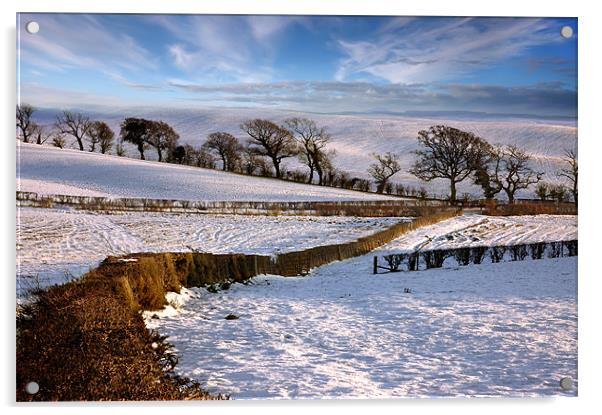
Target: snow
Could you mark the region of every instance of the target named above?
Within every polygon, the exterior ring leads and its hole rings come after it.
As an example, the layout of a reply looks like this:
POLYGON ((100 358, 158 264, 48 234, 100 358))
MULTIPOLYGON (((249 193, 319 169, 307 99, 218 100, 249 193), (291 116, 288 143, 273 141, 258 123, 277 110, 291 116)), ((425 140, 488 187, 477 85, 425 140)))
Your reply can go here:
POLYGON ((230 290, 211 294, 203 289, 195 289, 184 305, 168 315, 153 319, 146 315, 147 325, 168 336, 179 357, 178 372, 199 381, 210 391, 231 394, 234 399, 347 398, 419 397, 428 396, 509 396, 576 395, 576 389, 564 392, 558 385, 562 377, 571 377, 577 386, 577 348, 576 257, 477 265, 450 269, 371 275, 371 256, 367 255, 319 267, 307 277, 257 276, 250 285, 234 284, 230 290), (223 319, 231 313, 241 317, 235 321, 223 319))
POLYGON ((182 307, 189 301, 194 298, 200 298, 195 292, 184 287, 182 287, 179 293, 171 292, 166 293, 165 297, 168 304, 161 310, 150 312, 147 311, 143 312, 144 318, 149 319, 168 317, 174 317, 178 315, 182 307))
POLYGON ((109 255, 120 255, 137 252, 190 252, 190 247, 196 250, 215 253, 241 253, 270 254, 353 240, 373 233, 397 222, 401 218, 366 218, 344 217, 212 215, 200 214, 148 213, 126 213, 107 215, 74 210, 18 208, 17 239, 18 291, 39 283, 28 276, 38 275, 42 286, 62 282, 67 278, 77 277, 92 268, 109 255))
POLYGON ((63 190, 69 194, 95 195, 99 194, 117 197, 193 200, 216 201, 307 201, 374 200, 393 199, 387 196, 321 186, 303 184, 266 178, 254 177, 201 168, 127 158, 31 144, 18 143, 18 160, 17 185, 20 190, 42 193, 49 193, 63 190))
POLYGON ((406 273, 372 274, 372 259, 375 255, 412 249, 423 243, 425 234, 433 236, 433 247, 459 247, 475 243, 466 236, 478 234, 480 245, 576 239, 576 217, 561 216, 486 217, 475 215, 455 218, 411 232, 367 255, 329 264, 315 269, 306 277, 257 276, 249 285, 234 284, 229 290, 212 294, 198 287, 167 314, 155 318, 145 315, 148 327, 168 336, 180 359, 176 371, 199 381, 211 391, 231 394, 234 399, 339 398, 363 398, 445 396, 519 396, 576 395, 576 389, 564 392, 559 386, 560 379, 569 376, 577 383, 577 257, 482 264, 406 273), (224 320, 229 313, 239 316, 238 320, 224 320))
POLYGON ((427 226, 402 236, 391 243, 378 249, 376 253, 385 255, 413 251, 419 248, 424 249, 449 249, 476 246, 486 246, 509 245, 542 242, 548 242, 577 239, 577 216, 565 215, 534 215, 497 217, 493 216, 473 215, 463 215, 427 226))
MULTIPOLYGON (((524 243, 577 239, 577 217, 565 216, 490 217, 467 215, 418 229, 366 255, 318 267, 305 277, 258 276, 248 285, 235 284, 228 290, 212 294, 200 287, 166 295, 169 304, 164 310, 144 314, 147 326, 169 336, 181 360, 176 370, 197 380, 212 392, 227 393, 236 399, 329 398, 366 398, 420 396, 520 396, 577 395, 577 389, 562 392, 558 381, 567 375, 577 383, 577 257, 474 265, 412 272, 372 275, 372 256, 408 251, 420 247, 435 248, 524 243), (236 320, 224 320, 229 313, 241 317, 236 320)), ((109 255, 149 251, 190 251, 258 253, 267 255, 352 240, 389 226, 399 218, 285 217, 148 213, 98 214, 73 210, 22 208, 17 210, 17 294, 34 285, 45 286, 81 275, 109 255)), ((17 147, 17 189, 45 194, 199 200, 303 201, 308 200, 376 200, 388 197, 209 170, 21 143, 17 147)), ((526 120, 450 120, 389 116, 348 116, 269 111, 260 116, 278 121, 291 116, 308 116, 330 130, 337 153, 334 165, 364 178, 373 152, 399 152, 403 169, 393 180, 412 186, 424 185, 408 174, 418 130, 442 123, 476 133, 493 143, 520 145, 535 157, 535 166, 553 177, 564 149, 572 146, 578 131, 573 122, 526 120)), ((165 120, 174 126, 185 142, 199 145, 208 132, 229 131, 244 141, 238 126, 242 120, 258 116, 253 109, 170 111, 133 110, 129 115, 165 120)), ((125 114, 118 110, 95 116, 108 121, 115 130, 125 114)), ((447 183, 436 180, 430 189, 444 194, 447 183)), ((480 191, 464 183, 458 191, 480 191)), ((284 163, 294 167, 292 158, 284 163)))
POLYGON ((17 191, 30 192, 34 192, 40 195, 66 195, 92 197, 110 197, 110 194, 91 190, 83 188, 45 180, 35 180, 23 178, 19 178, 17 181, 17 191))

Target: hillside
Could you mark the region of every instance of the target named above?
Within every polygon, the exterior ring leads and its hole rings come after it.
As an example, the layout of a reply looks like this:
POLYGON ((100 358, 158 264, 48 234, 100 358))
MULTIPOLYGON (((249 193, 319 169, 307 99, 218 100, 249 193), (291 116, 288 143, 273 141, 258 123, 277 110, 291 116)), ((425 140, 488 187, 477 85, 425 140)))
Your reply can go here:
MULTIPOLYGON (((181 141, 195 145, 202 144, 208 134, 217 131, 227 131, 245 142, 246 138, 239 126, 244 120, 252 118, 265 118, 280 122, 287 118, 296 116, 310 118, 328 129, 332 136, 330 148, 336 150, 335 166, 349 172, 352 176, 368 178, 367 169, 372 160, 370 154, 391 151, 400 153, 403 170, 394 177, 394 181, 413 186, 425 186, 432 192, 447 194, 447 182, 442 180, 424 184, 406 172, 412 164, 414 156, 411 152, 417 148, 416 141, 417 131, 436 124, 445 124, 475 133, 492 143, 516 145, 527 150, 535 159, 534 167, 547 173, 546 181, 557 181, 556 172, 559 168, 559 161, 564 149, 573 147, 577 136, 576 121, 565 120, 517 118, 471 114, 459 116, 452 114, 420 114, 416 117, 393 114, 347 115, 305 113, 291 111, 239 108, 177 109, 129 108, 102 109, 85 112, 94 118, 105 120, 118 133, 120 121, 126 117, 131 116, 165 120, 181 135, 181 141)), ((39 122, 48 124, 53 122, 57 109, 40 110, 36 115, 39 122)), ((459 187, 459 193, 469 191, 475 194, 481 193, 478 188, 465 183, 459 187)), ((295 159, 286 159, 284 164, 292 167, 299 166, 295 159)), ((127 150, 132 157, 138 157, 135 148, 131 147, 127 150)), ((152 151, 148 151, 149 158, 156 157, 152 151)), ((533 196, 528 192, 522 196, 533 196)))
POLYGON ((75 195, 188 200, 223 201, 268 201, 373 200, 385 199, 389 196, 363 193, 354 191, 289 182, 274 179, 246 176, 214 170, 149 161, 143 161, 129 158, 28 144, 18 143, 17 148, 17 190, 30 191, 44 194, 60 194, 65 192, 75 195))

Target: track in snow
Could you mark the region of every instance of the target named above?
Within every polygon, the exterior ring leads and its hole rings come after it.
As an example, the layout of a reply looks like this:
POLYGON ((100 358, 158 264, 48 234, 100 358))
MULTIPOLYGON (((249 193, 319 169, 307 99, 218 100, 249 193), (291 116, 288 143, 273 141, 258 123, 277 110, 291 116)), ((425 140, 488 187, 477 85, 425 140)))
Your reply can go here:
POLYGON ((178 372, 197 380, 210 391, 231 394, 234 399, 333 398, 370 398, 436 396, 523 396, 576 395, 576 390, 564 392, 558 382, 565 375, 577 380, 577 348, 576 257, 481 265, 468 267, 371 276, 371 256, 367 255, 318 267, 306 277, 257 276, 251 285, 234 284, 230 290, 212 294, 203 289, 193 289, 191 298, 181 308, 164 313, 146 312, 147 325, 158 330, 174 344, 179 358, 178 372), (239 320, 224 320, 229 313, 240 316, 239 320), (404 288, 411 288, 411 294, 404 293, 404 288))
POLYGON ((397 222, 401 218, 366 218, 344 217, 213 215, 195 214, 145 213, 100 214, 69 210, 29 208, 20 208, 18 212, 17 239, 18 291, 34 283, 28 276, 39 275, 43 285, 64 281, 66 272, 78 276, 108 256, 139 252, 189 252, 191 247, 196 250, 215 253, 250 253, 270 255, 274 253, 305 249, 310 247, 353 240, 373 233, 397 222))

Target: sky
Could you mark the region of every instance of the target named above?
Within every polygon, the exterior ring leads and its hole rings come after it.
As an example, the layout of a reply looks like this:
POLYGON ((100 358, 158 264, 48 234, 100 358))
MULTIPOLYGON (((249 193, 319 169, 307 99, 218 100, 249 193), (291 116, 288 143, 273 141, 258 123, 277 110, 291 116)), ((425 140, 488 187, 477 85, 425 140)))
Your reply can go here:
POLYGON ((418 111, 475 111, 494 113, 576 117, 577 89, 577 18, 487 18, 465 17, 168 15, 86 14, 19 14, 17 18, 17 69, 19 102, 45 108, 69 108, 147 106, 167 108, 240 107, 283 109, 327 113, 368 113, 418 111), (28 33, 24 26, 31 21, 39 22, 40 30, 35 34, 28 33), (568 39, 561 36, 560 29, 569 25, 575 33, 568 39))

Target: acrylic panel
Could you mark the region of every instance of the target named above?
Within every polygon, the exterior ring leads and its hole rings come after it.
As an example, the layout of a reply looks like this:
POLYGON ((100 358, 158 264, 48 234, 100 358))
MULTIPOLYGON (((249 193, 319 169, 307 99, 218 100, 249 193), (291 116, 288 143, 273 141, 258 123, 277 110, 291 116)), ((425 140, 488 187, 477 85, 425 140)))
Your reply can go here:
POLYGON ((17 311, 16 400, 21 401, 173 400, 204 399, 347 399, 364 398, 577 396, 577 172, 577 18, 368 16, 99 14, 23 13, 17 15, 16 201, 17 205, 17 311))

